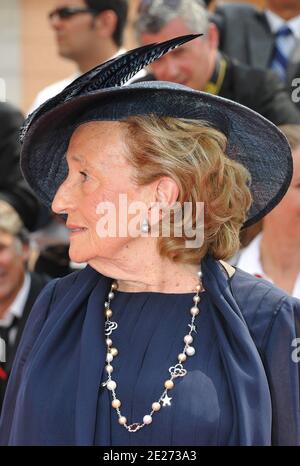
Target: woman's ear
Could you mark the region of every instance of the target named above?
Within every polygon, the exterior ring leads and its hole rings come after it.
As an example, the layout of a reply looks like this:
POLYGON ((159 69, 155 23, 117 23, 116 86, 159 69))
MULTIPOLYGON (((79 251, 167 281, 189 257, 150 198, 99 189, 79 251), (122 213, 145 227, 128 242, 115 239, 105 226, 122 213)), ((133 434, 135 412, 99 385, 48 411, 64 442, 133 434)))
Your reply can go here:
POLYGON ((165 207, 170 207, 178 200, 179 194, 179 188, 175 180, 166 176, 159 179, 156 188, 155 197, 156 197, 155 201, 161 204, 165 207))
POLYGON ((151 206, 148 210, 148 214, 151 227, 151 231, 154 231, 153 228, 157 227, 158 223, 162 220, 164 216, 168 214, 169 209, 174 208, 179 196, 179 188, 176 182, 172 178, 165 176, 156 181, 152 193, 152 199, 151 206))

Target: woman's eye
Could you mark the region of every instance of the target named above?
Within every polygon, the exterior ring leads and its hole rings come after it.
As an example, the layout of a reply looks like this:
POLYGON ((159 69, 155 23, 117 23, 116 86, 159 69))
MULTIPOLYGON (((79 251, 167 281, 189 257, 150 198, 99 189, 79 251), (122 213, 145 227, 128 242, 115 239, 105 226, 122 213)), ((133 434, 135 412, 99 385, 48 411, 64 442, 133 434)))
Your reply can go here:
POLYGON ((83 181, 87 181, 88 177, 87 173, 80 171, 82 172, 79 172, 82 177, 83 177, 83 181))

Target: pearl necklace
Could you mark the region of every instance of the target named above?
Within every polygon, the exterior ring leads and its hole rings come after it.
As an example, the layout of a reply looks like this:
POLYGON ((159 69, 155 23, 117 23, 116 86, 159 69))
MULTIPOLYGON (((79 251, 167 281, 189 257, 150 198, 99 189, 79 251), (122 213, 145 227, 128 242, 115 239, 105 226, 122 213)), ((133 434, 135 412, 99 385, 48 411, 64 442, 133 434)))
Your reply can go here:
POLYGON ((192 331, 196 333, 195 319, 199 312, 198 306, 200 301, 199 293, 203 290, 201 281, 202 275, 201 271, 198 272, 199 279, 199 283, 196 287, 196 293, 193 298, 194 304, 190 309, 191 319, 191 323, 187 326, 191 328, 188 333, 183 339, 185 345, 182 352, 177 355, 178 363, 169 368, 170 377, 164 382, 164 391, 158 400, 152 403, 152 409, 150 413, 145 415, 142 423, 138 422, 128 425, 126 417, 120 412, 121 402, 117 397, 116 393, 117 383, 113 380, 111 375, 113 371, 112 361, 118 354, 117 348, 113 347, 113 343, 111 337, 112 332, 117 329, 118 324, 110 320, 113 314, 111 307, 111 302, 115 296, 115 292, 118 288, 117 282, 113 282, 107 300, 104 305, 105 309, 105 331, 107 351, 106 358, 106 364, 105 369, 108 375, 106 382, 102 383, 102 386, 107 388, 112 393, 112 406, 117 412, 119 424, 123 426, 130 432, 136 432, 145 426, 152 423, 152 417, 154 413, 159 411, 161 407, 170 406, 170 402, 172 398, 168 396, 168 391, 174 389, 174 384, 173 380, 179 377, 183 377, 187 374, 187 370, 182 367, 188 356, 193 356, 195 353, 195 349, 191 344, 193 341, 192 331))

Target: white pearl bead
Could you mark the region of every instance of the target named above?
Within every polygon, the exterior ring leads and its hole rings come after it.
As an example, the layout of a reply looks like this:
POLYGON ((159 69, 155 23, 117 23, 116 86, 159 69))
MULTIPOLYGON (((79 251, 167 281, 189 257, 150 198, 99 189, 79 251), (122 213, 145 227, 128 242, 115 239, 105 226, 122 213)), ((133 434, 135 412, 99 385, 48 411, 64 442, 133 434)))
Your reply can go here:
POLYGON ((105 314, 105 315, 109 320, 111 318, 113 314, 111 309, 106 309, 105 314))
POLYGON ((201 270, 200 269, 197 273, 198 277, 201 279, 203 275, 201 270))
POLYGON ((121 401, 117 399, 114 399, 111 404, 112 404, 112 407, 116 409, 119 408, 120 408, 121 404, 121 401))
POLYGON ((182 353, 181 352, 178 356, 178 359, 180 363, 185 362, 187 358, 186 354, 182 353))
POLYGON ((111 374, 113 371, 113 366, 111 365, 107 365, 105 368, 105 369, 108 374, 111 374))
POLYGON ((106 360, 108 363, 112 362, 113 360, 113 355, 111 353, 107 353, 106 360))
POLYGON ((195 306, 190 309, 190 313, 194 316, 198 315, 199 313, 199 308, 196 306, 195 306))
POLYGON ((143 423, 146 424, 151 424, 152 420, 152 416, 150 415, 145 415, 143 418, 143 423))
POLYGON ((109 292, 108 297, 111 301, 114 297, 114 293, 113 292, 109 292))
POLYGON ((195 296, 194 295, 193 300, 195 303, 199 303, 200 301, 200 297, 199 296, 195 296))
POLYGON ((116 382, 112 380, 111 380, 107 382, 107 389, 113 391, 111 390, 115 390, 117 386, 116 382))
POLYGON ((165 381, 164 386, 167 390, 171 390, 174 386, 174 382, 170 379, 169 379, 165 381))
POLYGON ((158 402, 154 402, 152 405, 152 410, 155 411, 159 411, 161 408, 161 404, 158 402))
POLYGON ((112 348, 111 347, 110 352, 114 358, 115 357, 118 355, 118 351, 117 348, 112 348))
POLYGON ((118 423, 119 421, 119 424, 123 425, 127 423, 127 420, 125 416, 122 416, 120 417, 118 423))
POLYGON ((193 342, 193 337, 190 335, 186 335, 184 338, 184 342, 189 345, 190 344, 193 342))
POLYGON ((189 356, 193 356, 195 353, 195 348, 191 346, 188 346, 186 349, 186 354, 189 356))
POLYGON ((109 303, 106 301, 104 304, 104 306, 106 309, 109 308, 109 303))
POLYGON ((107 346, 111 346, 112 344, 112 340, 109 338, 106 339, 106 344, 107 346))

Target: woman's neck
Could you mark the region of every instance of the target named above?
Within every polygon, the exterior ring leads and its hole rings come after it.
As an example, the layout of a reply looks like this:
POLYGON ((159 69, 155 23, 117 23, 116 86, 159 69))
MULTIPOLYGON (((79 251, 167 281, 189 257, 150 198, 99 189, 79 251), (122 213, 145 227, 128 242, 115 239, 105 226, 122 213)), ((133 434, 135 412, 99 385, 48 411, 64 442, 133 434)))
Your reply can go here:
POLYGON ((194 292, 196 287, 199 283, 199 278, 197 273, 200 266, 188 264, 176 263, 166 258, 160 256, 155 246, 150 241, 146 248, 144 243, 143 248, 139 251, 139 245, 131 252, 128 247, 123 253, 112 259, 102 258, 96 259, 90 262, 91 266, 101 273, 118 281, 118 290, 129 292, 141 292, 145 291, 169 293, 185 293, 194 292))
POLYGON ((195 266, 185 266, 177 264, 175 266, 172 264, 168 264, 165 260, 163 268, 153 268, 144 276, 133 276, 131 279, 128 275, 125 279, 117 278, 119 291, 136 292, 146 291, 168 293, 190 293, 194 292, 196 287, 199 283, 199 279, 197 273, 198 268, 195 266))

